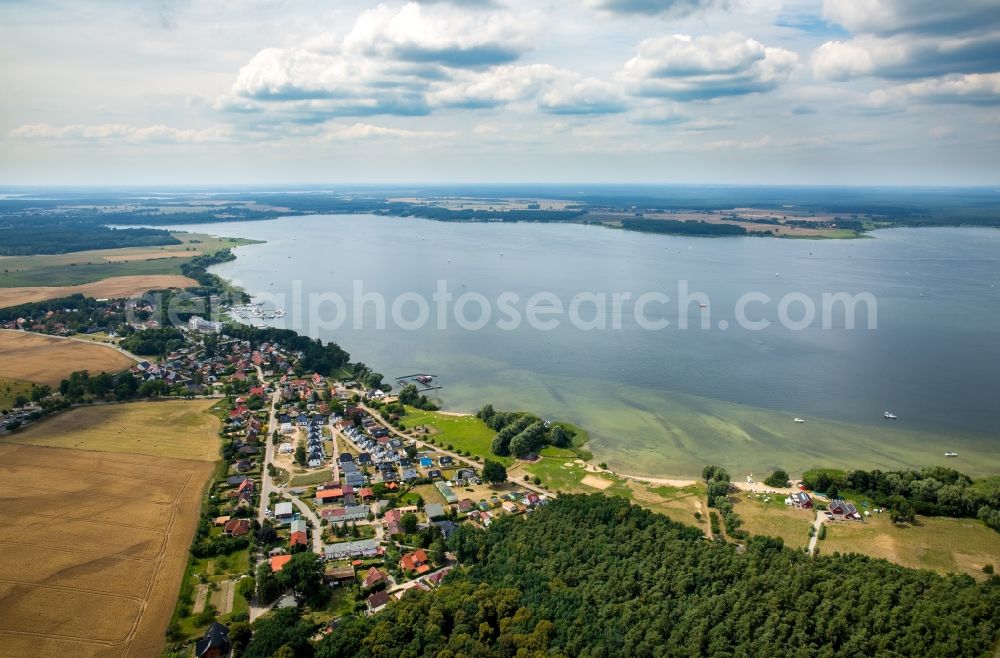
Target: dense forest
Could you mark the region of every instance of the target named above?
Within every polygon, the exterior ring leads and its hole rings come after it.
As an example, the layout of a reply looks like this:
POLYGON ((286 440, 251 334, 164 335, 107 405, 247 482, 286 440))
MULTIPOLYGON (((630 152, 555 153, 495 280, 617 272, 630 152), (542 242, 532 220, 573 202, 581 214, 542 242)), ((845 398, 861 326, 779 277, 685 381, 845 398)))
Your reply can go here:
POLYGON ((825 492, 832 497, 847 495, 857 498, 869 498, 876 505, 890 509, 897 520, 912 520, 915 515, 979 518, 995 530, 1000 531, 1000 481, 976 483, 970 477, 953 469, 942 467, 930 467, 919 470, 883 471, 854 470, 849 472, 827 469, 805 472, 802 484, 816 491, 825 492))
POLYGON ((14 220, 0 216, 0 229, 4 238, 0 243, 0 255, 7 256, 46 254, 58 254, 99 249, 172 245, 182 243, 165 230, 146 228, 114 229, 109 227, 80 222, 70 222, 42 217, 14 220))
POLYGON ((491 445, 491 453, 501 456, 513 455, 521 458, 548 445, 559 447, 573 447, 574 430, 566 425, 555 423, 548 423, 530 413, 525 412, 495 411, 492 405, 488 404, 475 413, 489 428, 497 433, 491 445))
POLYGON ((740 225, 709 223, 701 221, 688 221, 634 218, 622 219, 622 229, 637 231, 670 234, 710 236, 744 236, 748 234, 747 230, 740 225))
POLYGON ((942 576, 856 555, 812 557, 783 547, 781 540, 755 536, 739 551, 735 545, 705 541, 701 532, 618 499, 598 495, 562 497, 528 518, 504 517, 483 532, 464 525, 448 542, 465 567, 452 574, 441 589, 428 593, 413 592, 374 618, 349 618, 315 648, 317 658, 421 656, 948 656, 986 656, 1000 636, 1000 576, 979 584, 967 576, 942 576))

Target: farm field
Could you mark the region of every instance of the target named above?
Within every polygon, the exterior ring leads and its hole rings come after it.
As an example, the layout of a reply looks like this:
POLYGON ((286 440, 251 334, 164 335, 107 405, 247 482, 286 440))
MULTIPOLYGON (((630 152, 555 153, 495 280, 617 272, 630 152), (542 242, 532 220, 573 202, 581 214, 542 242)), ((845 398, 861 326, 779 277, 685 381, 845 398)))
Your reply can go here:
POLYGON ((28 445, 62 447, 105 452, 128 453, 155 456, 212 461, 219 457, 217 435, 221 422, 209 412, 215 401, 201 399, 197 400, 176 400, 78 407, 42 420, 29 426, 10 437, 10 441, 28 445))
POLYGON ((73 371, 88 370, 92 373, 121 371, 131 366, 135 362, 124 354, 110 347, 20 331, 0 330, 0 377, 17 379, 55 386, 73 371))
POLYGON ((908 567, 929 569, 943 573, 951 572, 964 573, 982 580, 985 576, 981 568, 987 563, 1000 567, 1000 533, 987 528, 982 522, 972 519, 958 519, 934 517, 917 517, 917 523, 910 526, 894 526, 886 515, 878 515, 861 522, 845 522, 827 523, 827 537, 817 543, 821 554, 844 553, 859 553, 888 560, 908 567))
POLYGON ((5 307, 64 297, 79 293, 87 297, 112 299, 116 298, 137 296, 147 291, 170 288, 184 288, 198 285, 193 279, 177 274, 153 274, 147 275, 117 276, 75 286, 45 286, 0 288, 0 307, 5 307))
POLYGON ((220 238, 202 234, 177 232, 173 236, 181 240, 181 244, 158 247, 135 247, 77 252, 62 254, 0 257, 0 288, 8 288, 32 286, 70 286, 95 282, 113 277, 163 275, 181 275, 180 266, 194 256, 253 242, 249 240, 220 238))
POLYGON ((8 439, 0 443, 0 457, 5 465, 5 476, 0 488, 0 633, 0 653, 6 655, 110 657, 159 655, 188 555, 188 546, 196 525, 203 487, 214 467, 211 462, 18 444, 8 439))

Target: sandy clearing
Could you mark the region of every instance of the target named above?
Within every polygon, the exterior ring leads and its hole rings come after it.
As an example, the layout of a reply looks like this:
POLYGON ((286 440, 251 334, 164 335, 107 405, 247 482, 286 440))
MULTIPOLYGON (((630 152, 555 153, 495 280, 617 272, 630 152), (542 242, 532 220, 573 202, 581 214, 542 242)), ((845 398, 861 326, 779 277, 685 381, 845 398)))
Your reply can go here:
POLYGON ((125 369, 134 364, 133 360, 116 349, 96 343, 63 339, 27 332, 0 330, 0 376, 56 386, 73 371, 87 370, 95 374, 102 372, 114 373, 125 369))
POLYGON ((134 275, 111 277, 93 282, 74 286, 32 287, 0 288, 0 307, 5 307, 63 297, 79 293, 88 297, 101 298, 116 298, 136 296, 150 290, 170 288, 184 288, 199 285, 192 279, 179 275, 134 275))
POLYGON ((586 475, 581 479, 581 484, 597 489, 602 490, 606 489, 612 485, 612 481, 591 475, 586 475))

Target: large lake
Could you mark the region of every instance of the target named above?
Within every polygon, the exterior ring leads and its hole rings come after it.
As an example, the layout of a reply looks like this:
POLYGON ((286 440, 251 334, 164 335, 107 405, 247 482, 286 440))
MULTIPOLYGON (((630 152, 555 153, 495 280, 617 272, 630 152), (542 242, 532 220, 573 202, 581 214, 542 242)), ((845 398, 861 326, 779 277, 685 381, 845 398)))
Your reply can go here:
MULTIPOLYGON (((1000 232, 988 229, 900 229, 876 232, 869 239, 828 241, 661 236, 579 225, 531 224, 455 224, 408 218, 339 215, 176 227, 266 242, 235 249, 238 259, 214 270, 254 294, 283 294, 287 317, 271 322, 335 342, 391 379, 420 371, 439 375, 444 408, 469 412, 486 402, 572 421, 589 431, 594 456, 625 472, 668 475, 694 474, 707 462, 722 463, 735 473, 759 472, 778 466, 795 471, 818 465, 895 467, 945 462, 944 451, 960 452, 949 464, 973 474, 1000 473, 1000 232), (334 292, 350 310, 357 283, 391 301, 415 291, 430 302, 431 319, 418 331, 394 326, 376 329, 374 304, 367 304, 363 329, 355 329, 353 316, 337 329, 318 327, 292 297, 334 292), (432 296, 442 280, 455 297, 470 292, 483 294, 492 304, 491 321, 481 330, 462 329, 450 315, 447 329, 439 329, 432 296), (531 296, 548 291, 558 297, 558 328, 542 331, 524 321, 515 329, 499 329, 498 296, 517 293, 521 317, 553 304, 531 296), (822 294, 839 292, 872 294, 877 302, 877 329, 868 329, 867 306, 860 305, 855 330, 845 329, 843 312, 830 315, 833 328, 823 328, 822 294), (818 314, 808 329, 794 330, 779 325, 778 301, 790 293, 813 299, 818 314), (773 301, 748 305, 749 319, 773 322, 760 332, 737 326, 736 301, 746 293, 763 293, 773 301), (584 320, 596 317, 588 293, 606 293, 609 300, 603 316, 609 328, 582 330, 570 322, 570 309, 584 320), (674 301, 644 306, 647 320, 669 320, 667 329, 641 328, 635 318, 635 299, 658 290, 674 301), (680 310, 676 302, 680 280, 709 298, 704 310, 696 300, 680 310), (633 298, 613 309, 610 295, 626 291, 633 298), (711 329, 700 329, 701 314, 709 313, 711 329), (896 422, 882 419, 885 409, 898 415, 896 422), (682 316, 691 322, 687 331, 678 328, 682 316)), ((417 303, 402 305, 404 320, 418 319, 417 303)), ((802 318, 803 306, 799 300, 788 308, 793 320, 802 318)), ((468 304, 465 316, 477 319, 480 306, 468 304)), ((326 318, 334 318, 336 305, 326 303, 326 318)))

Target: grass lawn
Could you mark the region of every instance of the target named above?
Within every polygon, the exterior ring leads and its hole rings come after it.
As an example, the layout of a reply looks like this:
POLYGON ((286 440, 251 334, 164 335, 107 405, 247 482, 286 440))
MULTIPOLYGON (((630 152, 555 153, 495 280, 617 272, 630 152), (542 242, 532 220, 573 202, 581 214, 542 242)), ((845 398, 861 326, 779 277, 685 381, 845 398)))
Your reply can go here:
POLYGON ((424 500, 425 504, 433 503, 446 504, 446 501, 437 488, 433 485, 420 485, 413 488, 410 493, 418 495, 424 500))
POLYGON ((415 435, 421 440, 433 439, 438 445, 452 445, 454 449, 467 451, 471 454, 501 462, 508 467, 514 460, 509 457, 500 457, 492 454, 489 449, 496 434, 480 420, 474 416, 459 416, 419 410, 408 406, 402 421, 408 430, 421 426, 427 426, 431 431, 426 434, 420 433, 415 435))
POLYGON ((952 572, 965 573, 980 579, 986 578, 981 569, 984 564, 990 563, 1000 567, 1000 533, 987 528, 982 522, 972 519, 958 519, 935 517, 918 517, 914 526, 896 526, 883 514, 868 518, 863 522, 839 522, 827 524, 827 537, 817 543, 821 554, 854 552, 885 559, 908 567, 929 569, 943 573, 952 572))
POLYGON ((0 377, 0 410, 9 409, 12 407, 14 399, 19 395, 23 395, 30 398, 30 392, 33 386, 30 382, 18 379, 5 377, 0 377))
POLYGON ((219 460, 218 418, 207 412, 214 402, 207 400, 165 400, 154 402, 140 402, 79 407, 48 417, 9 436, 4 441, 22 444, 82 449, 104 452, 121 452, 206 461, 219 460))
POLYGON ((751 494, 741 493, 730 496, 736 512, 743 521, 742 528, 754 535, 763 535, 781 538, 787 547, 800 548, 807 546, 809 541, 809 529, 815 517, 811 510, 798 510, 784 504, 784 495, 770 496, 770 502, 765 502, 765 496, 746 498, 751 494))
POLYGON ((289 483, 289 487, 301 487, 322 484, 332 480, 332 474, 328 467, 324 469, 316 472, 293 475, 289 483))

